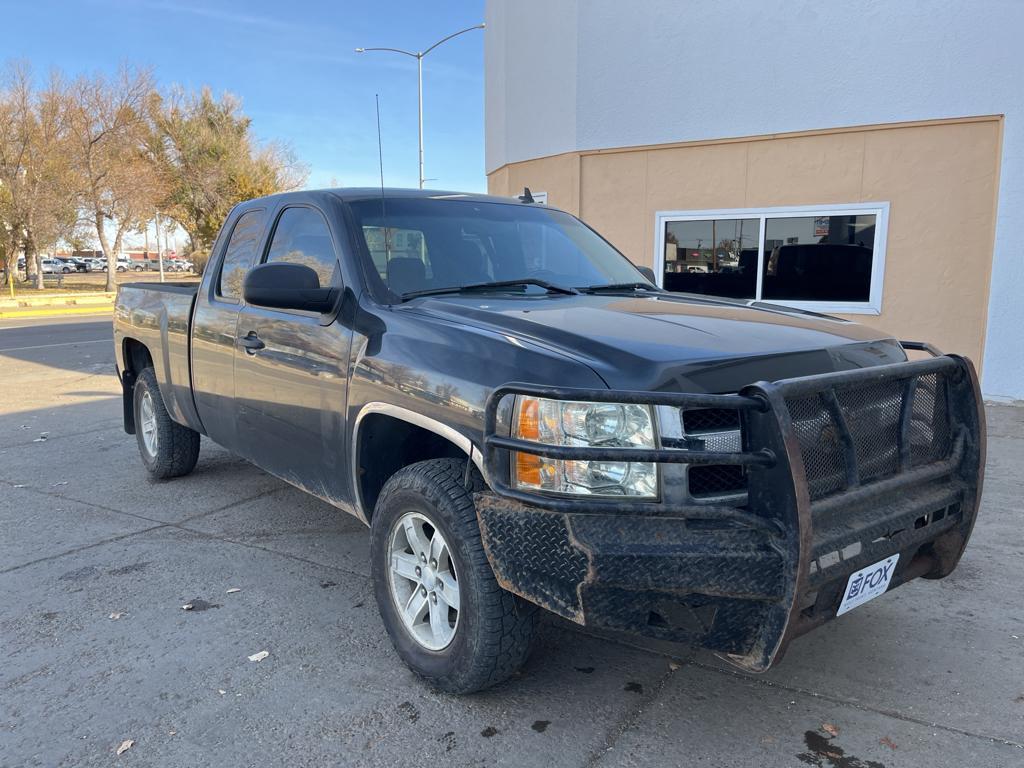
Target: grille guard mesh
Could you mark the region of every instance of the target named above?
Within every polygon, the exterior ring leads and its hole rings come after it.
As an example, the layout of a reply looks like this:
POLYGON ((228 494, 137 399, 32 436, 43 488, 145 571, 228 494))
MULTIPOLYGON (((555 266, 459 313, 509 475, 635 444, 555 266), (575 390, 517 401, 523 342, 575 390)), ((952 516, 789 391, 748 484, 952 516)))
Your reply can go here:
MULTIPOLYGON (((599 515, 620 522, 624 516, 650 517, 762 536, 782 562, 782 594, 757 615, 759 624, 741 653, 729 653, 730 660, 748 670, 763 671, 779 658, 792 639, 834 616, 830 591, 845 575, 891 551, 912 551, 906 562, 901 561, 894 585, 918 576, 941 578, 953 570, 970 536, 980 499, 984 461, 984 417, 976 373, 967 358, 945 354, 928 359, 749 385, 733 396, 572 389, 513 383, 495 389, 485 409, 484 468, 491 491, 523 509, 538 508, 562 514, 567 532, 576 515, 599 515), (745 449, 735 454, 664 448, 652 450, 547 446, 498 434, 499 411, 507 397, 521 394, 557 399, 665 405, 681 408, 728 408, 739 412, 745 449), (508 467, 511 450, 552 457, 743 467, 749 480, 746 508, 725 505, 678 503, 666 497, 653 501, 587 497, 565 498, 510 488, 508 467)), ((595 553, 572 541, 588 564, 574 588, 558 596, 550 583, 539 596, 516 572, 515 558, 502 558, 499 541, 488 541, 486 520, 480 512, 485 548, 504 587, 581 623, 602 623, 602 615, 590 615, 581 598, 600 578, 595 553)))

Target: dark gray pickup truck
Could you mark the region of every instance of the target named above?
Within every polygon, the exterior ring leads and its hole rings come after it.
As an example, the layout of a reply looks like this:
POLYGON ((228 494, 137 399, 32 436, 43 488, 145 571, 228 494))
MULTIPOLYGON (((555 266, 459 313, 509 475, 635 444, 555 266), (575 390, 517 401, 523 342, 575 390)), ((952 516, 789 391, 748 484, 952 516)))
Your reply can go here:
POLYGON ((441 690, 469 693, 503 680, 525 662, 540 606, 579 624, 706 646, 748 671, 762 671, 778 660, 793 638, 915 577, 940 578, 953 571, 968 541, 979 505, 985 449, 983 410, 972 363, 847 321, 774 305, 667 293, 580 220, 553 208, 484 195, 354 189, 293 193, 245 202, 229 214, 200 284, 127 284, 118 291, 114 324, 118 374, 123 385, 125 430, 136 435, 144 465, 155 479, 185 476, 197 463, 201 434, 370 525, 370 564, 378 607, 397 652, 414 671, 441 690))

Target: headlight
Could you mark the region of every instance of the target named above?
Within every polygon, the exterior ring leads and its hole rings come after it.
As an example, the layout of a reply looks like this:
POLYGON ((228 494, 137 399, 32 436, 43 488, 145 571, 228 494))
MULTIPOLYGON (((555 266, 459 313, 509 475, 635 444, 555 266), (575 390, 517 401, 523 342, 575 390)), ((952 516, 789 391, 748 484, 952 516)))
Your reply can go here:
MULTIPOLYGON (((642 405, 551 400, 520 395, 516 400, 512 437, 548 445, 589 447, 656 448, 652 412, 649 406, 642 405)), ((563 494, 642 497, 657 497, 657 464, 648 462, 593 461, 551 459, 520 452, 512 452, 512 483, 514 487, 563 494)))

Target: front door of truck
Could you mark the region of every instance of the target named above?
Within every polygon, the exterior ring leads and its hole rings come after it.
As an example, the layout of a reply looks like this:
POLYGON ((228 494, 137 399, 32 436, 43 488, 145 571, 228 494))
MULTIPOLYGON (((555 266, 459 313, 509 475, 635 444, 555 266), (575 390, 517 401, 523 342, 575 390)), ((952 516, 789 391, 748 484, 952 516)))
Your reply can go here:
MULTIPOLYGON (((332 315, 242 305, 236 329, 234 407, 241 454, 264 469, 320 497, 337 500, 347 498, 348 474, 344 441, 348 367, 352 331, 332 315)), ((294 205, 284 208, 276 217, 263 262, 287 261, 307 265, 317 271, 321 286, 342 288, 336 240, 324 214, 312 205, 294 205)))

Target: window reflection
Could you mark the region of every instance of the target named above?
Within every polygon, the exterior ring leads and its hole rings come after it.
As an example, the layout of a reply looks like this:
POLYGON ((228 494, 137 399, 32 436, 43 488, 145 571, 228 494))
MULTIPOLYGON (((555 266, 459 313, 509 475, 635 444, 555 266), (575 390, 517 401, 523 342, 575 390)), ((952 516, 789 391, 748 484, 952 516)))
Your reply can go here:
POLYGON ((747 299, 755 298, 757 273, 759 218, 677 221, 666 223, 664 287, 668 290, 747 299))
POLYGON ((263 225, 263 211, 250 211, 245 213, 237 220, 227 245, 217 285, 217 295, 229 299, 236 300, 241 297, 243 280, 252 264, 263 225))
POLYGON ((760 217, 666 221, 664 233, 664 264, 663 285, 667 290, 741 299, 859 303, 870 303, 876 223, 876 213, 867 214, 783 216, 767 215, 760 217), (758 293, 758 270, 761 274, 761 287, 758 293))
POLYGON ((339 281, 339 272, 330 232, 322 215, 312 209, 303 207, 286 208, 278 219, 266 261, 271 262, 286 262, 304 265, 314 270, 317 274, 320 287, 335 286, 339 281))
POLYGON ((835 301, 867 302, 870 298, 873 247, 875 236, 875 215, 845 215, 839 216, 772 218, 766 220, 762 297, 767 300, 835 301))

